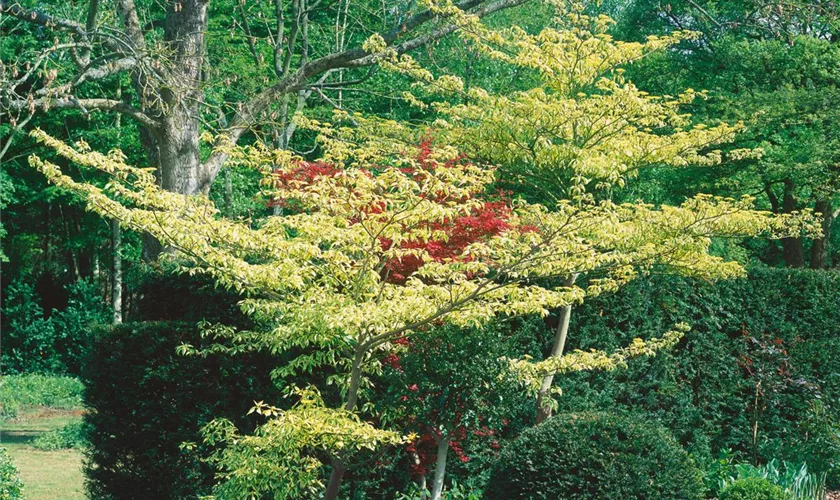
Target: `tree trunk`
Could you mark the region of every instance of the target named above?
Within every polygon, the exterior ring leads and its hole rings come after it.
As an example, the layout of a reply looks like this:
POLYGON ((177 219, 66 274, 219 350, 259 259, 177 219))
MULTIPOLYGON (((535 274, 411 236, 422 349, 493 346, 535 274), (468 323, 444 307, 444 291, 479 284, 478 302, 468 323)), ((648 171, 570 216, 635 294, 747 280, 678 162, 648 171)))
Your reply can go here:
POLYGON ((444 483, 447 458, 449 446, 449 442, 446 435, 442 434, 439 439, 437 449, 436 466, 432 492, 431 500, 440 500, 442 494, 444 483))
MULTIPOLYGON (((783 256, 786 266, 797 268, 805 266, 805 255, 802 237, 782 238, 783 256)), ((796 210, 796 200, 794 194, 794 185, 792 181, 786 180, 784 183, 784 190, 782 202, 782 213, 789 214, 796 210)))
POLYGON ((816 202, 815 211, 822 215, 821 227, 822 227, 823 236, 814 240, 812 244, 810 258, 810 268, 815 269, 824 269, 828 267, 828 245, 831 235, 831 230, 835 216, 832 205, 831 200, 820 200, 816 202))
MULTIPOLYGON (((559 322, 556 330, 554 342, 550 356, 550 358, 562 356, 564 351, 572 309, 571 305, 567 305, 560 310, 559 317, 559 322)), ((544 377, 537 399, 537 410, 536 423, 539 424, 551 416, 551 408, 544 407, 544 403, 550 396, 550 390, 553 384, 554 372, 544 377)), ((563 286, 570 287, 574 285, 577 275, 564 279, 563 286)))
POLYGON ((805 253, 802 238, 798 237, 794 237, 790 238, 782 238, 783 258, 787 267, 798 268, 804 267, 805 263, 805 253))
MULTIPOLYGON (((425 473, 417 475, 414 481, 420 491, 425 491, 427 487, 426 478, 425 473)), ((415 466, 419 466, 421 462, 420 458, 416 451, 410 451, 409 456, 411 459, 415 466)))
POLYGON ((157 145, 161 187, 167 191, 187 195, 208 194, 212 180, 203 175, 199 154, 200 141, 199 137, 198 122, 185 111, 180 111, 165 118, 165 123, 158 135, 157 145))
POLYGON ((112 296, 112 305, 114 313, 113 321, 115 325, 122 323, 122 284, 123 286, 122 273, 121 240, 121 231, 118 223, 115 219, 112 223, 113 249, 113 273, 112 296))
MULTIPOLYGON (((348 388, 346 401, 344 408, 348 411, 353 411, 356 405, 358 397, 358 391, 361 383, 362 365, 365 355, 365 351, 361 349, 361 342, 355 352, 351 370, 351 375, 348 388)), ((347 469, 340 454, 331 461, 332 469, 325 497, 326 500, 334 500, 337 498, 343 477, 347 469)))

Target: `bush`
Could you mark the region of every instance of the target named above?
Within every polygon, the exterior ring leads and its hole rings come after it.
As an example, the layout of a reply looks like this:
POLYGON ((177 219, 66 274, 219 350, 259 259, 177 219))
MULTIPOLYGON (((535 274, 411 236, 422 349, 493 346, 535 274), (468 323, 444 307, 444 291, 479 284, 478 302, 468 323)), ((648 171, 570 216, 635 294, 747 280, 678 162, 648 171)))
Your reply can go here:
POLYGON ((697 460, 707 462, 729 448, 741 460, 765 462, 775 458, 795 463, 807 463, 810 472, 828 475, 828 486, 840 486, 840 355, 840 273, 808 270, 754 269, 747 278, 711 283, 662 275, 638 279, 616 293, 599 296, 573 310, 567 349, 614 348, 628 344, 634 337, 650 338, 670 329, 675 322, 687 321, 693 329, 676 348, 648 359, 633 360, 628 368, 607 373, 572 373, 557 380, 564 394, 559 400, 560 412, 619 411, 642 413, 663 423, 697 460), (758 406, 754 408, 757 382, 764 390, 758 406), (752 430, 757 417, 757 439, 754 447, 752 430))
POLYGON ((13 282, 6 287, 2 310, 3 349, 2 362, 6 370, 13 372, 30 372, 53 373, 61 370, 61 362, 56 350, 54 325, 46 318, 33 285, 25 282, 13 282))
POLYGON ((602 413, 583 413, 579 414, 560 414, 525 432, 505 448, 493 468, 485 495, 486 499, 540 499, 591 500, 604 498, 678 500, 703 499, 704 488, 699 470, 687 454, 660 425, 648 423, 635 417, 610 415, 602 413))
POLYGON ((83 384, 77 379, 71 377, 32 374, 28 375, 16 375, 4 376, 0 382, 0 416, 7 418, 12 418, 17 416, 19 409, 23 406, 44 406, 59 409, 78 409, 82 407, 82 398, 83 384))
POLYGON ((40 434, 31 444, 35 448, 44 451, 50 451, 86 447, 88 442, 86 427, 83 422, 74 422, 64 426, 64 427, 40 434))
POLYGON ((209 493, 214 481, 214 471, 197 454, 180 450, 181 443, 201 441, 199 429, 213 418, 229 418, 244 432, 250 432, 260 420, 255 415, 245 416, 256 398, 276 403, 281 400, 268 375, 276 362, 264 356, 249 355, 235 356, 184 357, 176 355, 176 347, 185 341, 198 346, 203 342, 194 324, 164 322, 123 324, 101 333, 90 353, 83 371, 85 386, 85 404, 91 411, 84 416, 89 428, 90 445, 86 450, 87 487, 91 498, 104 499, 195 498, 209 493))
POLYGON ((18 476, 18 472, 9 455, 6 448, 0 448, 0 500, 16 500, 24 498, 22 492, 23 488, 22 484, 18 476))
POLYGON ((81 361, 90 343, 91 333, 95 325, 108 323, 111 317, 94 283, 82 280, 65 287, 68 297, 68 305, 60 310, 44 311, 34 286, 26 282, 18 281, 10 283, 5 291, 2 324, 4 346, 2 360, 6 371, 21 373, 79 374, 81 361))
POLYGON ((790 497, 786 494, 782 488, 765 479, 759 478, 748 478, 738 480, 732 483, 723 490, 719 496, 719 500, 789 500, 790 497))

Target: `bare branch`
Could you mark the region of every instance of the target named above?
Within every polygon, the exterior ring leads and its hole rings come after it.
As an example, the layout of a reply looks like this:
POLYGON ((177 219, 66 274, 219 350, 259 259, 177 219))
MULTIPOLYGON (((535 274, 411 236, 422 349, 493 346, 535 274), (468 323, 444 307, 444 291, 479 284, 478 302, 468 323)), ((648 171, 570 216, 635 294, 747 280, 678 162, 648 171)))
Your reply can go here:
MULTIPOLYGON (((257 94, 248 103, 241 104, 226 133, 227 138, 235 143, 267 107, 285 94, 302 90, 310 78, 334 69, 370 66, 376 62, 376 57, 359 47, 321 57, 303 65, 294 73, 284 77, 279 82, 257 94)), ((407 52, 439 39, 457 30, 458 26, 454 23, 448 24, 429 33, 415 37, 394 45, 400 37, 435 18, 437 14, 429 9, 413 16, 383 35, 383 39, 399 53, 407 52)), ((525 4, 531 0, 499 0, 477 8, 487 0, 464 0, 457 5, 462 10, 481 17, 509 8, 525 4)), ((205 175, 212 179, 216 175, 227 156, 223 152, 212 153, 204 165, 205 175)))
POLYGON ((8 0, 0 0, 0 10, 9 15, 18 19, 31 23, 53 28, 57 28, 69 31, 79 36, 84 40, 87 40, 87 32, 83 25, 75 21, 56 17, 46 13, 37 10, 24 8, 17 2, 12 2, 8 0))
POLYGON ((143 125, 153 129, 159 126, 158 122, 141 111, 121 101, 113 99, 93 98, 79 99, 70 95, 69 97, 33 99, 10 101, 5 108, 16 111, 24 110, 28 108, 45 110, 52 109, 77 109, 86 114, 91 110, 101 110, 117 112, 131 117, 143 125))

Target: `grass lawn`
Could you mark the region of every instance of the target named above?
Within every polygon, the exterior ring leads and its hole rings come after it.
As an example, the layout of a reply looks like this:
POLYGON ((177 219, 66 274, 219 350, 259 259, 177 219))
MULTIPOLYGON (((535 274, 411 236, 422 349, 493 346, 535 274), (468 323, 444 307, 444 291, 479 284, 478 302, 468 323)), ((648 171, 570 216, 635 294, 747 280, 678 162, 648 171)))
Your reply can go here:
POLYGON ((51 430, 60 428, 67 424, 81 419, 81 412, 77 410, 61 410, 38 408, 33 408, 22 412, 17 419, 0 421, 0 444, 8 449, 13 461, 19 470, 21 479, 24 485, 24 495, 29 500, 84 500, 84 478, 81 470, 82 456, 78 450, 40 451, 33 448, 30 443, 38 434, 51 430))

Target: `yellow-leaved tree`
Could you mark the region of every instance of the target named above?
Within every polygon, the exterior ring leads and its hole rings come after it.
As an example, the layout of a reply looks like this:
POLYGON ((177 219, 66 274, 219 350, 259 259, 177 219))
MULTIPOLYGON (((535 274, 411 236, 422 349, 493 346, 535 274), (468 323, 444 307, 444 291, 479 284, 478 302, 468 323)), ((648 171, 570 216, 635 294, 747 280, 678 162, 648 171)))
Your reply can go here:
MULTIPOLYGON (((557 7, 552 24, 534 35, 517 27, 501 30, 488 29, 477 17, 463 13, 449 0, 428 0, 431 9, 457 20, 463 41, 491 59, 539 82, 535 87, 512 93, 496 94, 477 87, 468 88, 454 75, 434 76, 407 55, 398 56, 374 38, 370 43, 384 68, 412 76, 432 102, 422 102, 415 96, 406 96, 410 101, 436 111, 435 138, 458 148, 471 159, 496 166, 498 179, 551 211, 564 211, 569 204, 577 208, 613 207, 610 199, 643 167, 715 166, 725 161, 760 155, 761 151, 734 149, 724 154, 719 150, 744 128, 744 124, 691 125, 691 116, 683 111, 692 101, 705 95, 689 88, 679 96, 654 96, 639 89, 624 77, 623 67, 651 53, 697 37, 695 32, 675 32, 668 36, 651 36, 644 42, 615 41, 608 31, 613 22, 608 16, 589 16, 580 2, 548 1, 557 7)), ((725 278, 742 274, 744 269, 733 263, 711 266, 703 259, 673 267, 677 273, 712 278, 725 278)), ((555 359, 542 364, 546 369, 537 395, 537 423, 550 416, 554 402, 550 397, 554 373, 550 366, 565 364, 555 359)), ((566 343, 572 304, 561 307, 551 358, 561 357, 566 343)), ((411 128, 397 123, 384 128, 381 123, 361 122, 369 127, 371 138, 385 130, 394 137, 412 136, 411 128)), ((600 270, 597 266, 583 272, 575 271, 562 277, 567 287, 600 270)), ((357 129, 324 130, 325 136, 340 143, 348 135, 360 135, 357 129)), ((697 210, 709 199, 702 195, 685 203, 686 208, 698 202, 697 210)), ((623 209, 646 211, 651 207, 626 205, 623 209)), ((749 197, 738 200, 741 209, 751 206, 749 197)), ((663 215, 672 208, 658 207, 663 215)), ((625 251, 618 244, 614 251, 625 251)))
MULTIPOLYGON (((166 255, 185 272, 206 274, 245 296, 240 305, 262 328, 244 332, 211 325, 206 332, 219 342, 208 350, 232 352, 255 349, 297 354, 276 372, 283 377, 330 366, 344 403, 338 408, 327 407, 314 388, 298 390, 299 402, 288 411, 259 403, 255 409, 270 419, 252 436, 242 436, 225 421, 207 427, 207 440, 229 444, 212 457, 220 469, 218 493, 222 498, 298 497, 323 489, 321 465, 312 452, 327 452, 334 457, 326 498, 336 498, 347 463, 356 451, 411 439, 365 422, 367 375, 378 371, 382 354, 405 336, 420 335, 437 324, 480 325, 503 316, 548 313, 622 285, 639 271, 659 265, 687 274, 713 278, 740 274, 740 265, 709 255, 711 237, 786 236, 817 229, 810 213, 779 216, 753 210, 750 201, 697 196, 676 207, 616 203, 596 192, 620 184, 643 160, 674 164, 718 161, 718 153, 703 148, 730 138, 738 127, 680 129, 679 101, 648 97, 621 81, 618 71, 604 80, 605 71, 665 42, 639 46, 614 43, 602 34, 556 30, 529 37, 519 31, 491 32, 464 15, 462 25, 470 40, 504 63, 539 68, 544 86, 505 98, 472 90, 472 104, 437 106, 447 119, 436 125, 434 141, 424 141, 427 131, 357 116, 352 127, 342 128, 301 120, 301 125, 319 129, 322 154, 317 162, 308 162, 285 151, 217 144, 235 162, 255 167, 265 173, 264 192, 283 209, 259 221, 223 219, 207 197, 179 195, 160 190, 150 170, 126 165, 120 152, 98 153, 81 144, 71 147, 36 130, 33 135, 69 161, 110 174, 112 181, 102 188, 70 178, 54 164, 34 156, 30 161, 55 184, 79 194, 91 209, 131 229, 149 233, 172 250, 166 255), (492 190, 498 174, 509 180, 530 179, 552 193, 550 204, 495 197, 492 190), (475 229, 490 218, 490 228, 475 229), (550 187, 546 171, 557 183, 550 187), (588 275, 586 282, 569 278, 588 275)), ((637 341, 616 353, 576 352, 542 362, 512 359, 510 364, 537 393, 545 377, 559 371, 614 368, 632 356, 649 355, 678 341, 686 326, 680 325, 657 340, 637 341)), ((374 37, 367 48, 386 65, 417 74, 416 64, 380 51, 374 37)), ((455 79, 428 78, 427 83, 461 91, 455 79)), ((202 354, 190 346, 181 346, 182 353, 202 354)))

